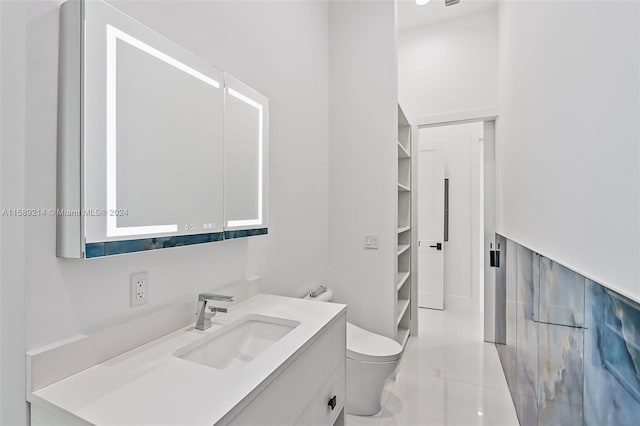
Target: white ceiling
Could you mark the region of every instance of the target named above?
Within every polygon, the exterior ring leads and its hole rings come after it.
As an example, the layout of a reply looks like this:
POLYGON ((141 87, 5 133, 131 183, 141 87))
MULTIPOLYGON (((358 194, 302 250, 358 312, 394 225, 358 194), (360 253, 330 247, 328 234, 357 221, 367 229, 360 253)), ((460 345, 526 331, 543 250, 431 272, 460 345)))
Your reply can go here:
POLYGON ((423 6, 416 5, 415 0, 397 0, 398 6, 397 10, 398 16, 398 30, 401 31, 420 26, 426 25, 475 13, 484 10, 497 7, 498 0, 460 0, 460 3, 447 7, 444 0, 432 0, 427 4, 423 6))

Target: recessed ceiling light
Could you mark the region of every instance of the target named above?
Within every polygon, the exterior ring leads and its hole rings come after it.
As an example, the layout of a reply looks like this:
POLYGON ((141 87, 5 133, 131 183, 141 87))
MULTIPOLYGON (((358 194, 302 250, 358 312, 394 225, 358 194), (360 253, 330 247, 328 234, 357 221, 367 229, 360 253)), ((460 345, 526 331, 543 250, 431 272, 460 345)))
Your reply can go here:
POLYGON ((416 4, 420 6, 426 5, 431 0, 416 0, 416 4))

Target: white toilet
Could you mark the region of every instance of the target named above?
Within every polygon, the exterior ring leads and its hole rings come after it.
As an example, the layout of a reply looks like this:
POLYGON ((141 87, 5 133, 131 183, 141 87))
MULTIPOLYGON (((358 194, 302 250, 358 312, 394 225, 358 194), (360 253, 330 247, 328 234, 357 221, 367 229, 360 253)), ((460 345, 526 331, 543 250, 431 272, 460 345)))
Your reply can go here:
MULTIPOLYGON (((373 333, 347 322, 346 331, 347 362, 346 375, 347 386, 346 407, 346 413, 364 416, 377 414, 381 409, 381 400, 383 388, 386 380, 396 369, 402 354, 402 346, 394 340, 378 334, 373 333)), ((323 286, 306 296, 305 299, 330 302, 332 298, 332 291, 323 286)))

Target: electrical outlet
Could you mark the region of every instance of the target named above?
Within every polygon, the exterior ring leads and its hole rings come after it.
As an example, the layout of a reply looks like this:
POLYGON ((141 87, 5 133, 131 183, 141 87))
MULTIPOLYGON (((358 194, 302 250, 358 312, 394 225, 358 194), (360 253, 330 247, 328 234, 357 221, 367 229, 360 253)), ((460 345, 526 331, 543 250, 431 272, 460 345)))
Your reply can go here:
POLYGON ((148 286, 149 284, 148 271, 141 272, 130 274, 130 301, 131 307, 139 306, 148 303, 148 286))

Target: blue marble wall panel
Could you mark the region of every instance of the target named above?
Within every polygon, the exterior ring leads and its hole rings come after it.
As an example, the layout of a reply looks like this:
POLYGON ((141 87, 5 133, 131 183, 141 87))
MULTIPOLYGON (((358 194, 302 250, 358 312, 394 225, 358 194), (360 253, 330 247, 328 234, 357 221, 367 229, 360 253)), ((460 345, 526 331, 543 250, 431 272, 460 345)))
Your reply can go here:
POLYGON ((534 320, 537 311, 536 296, 537 291, 534 282, 534 266, 537 262, 537 255, 523 246, 518 246, 516 250, 517 256, 516 305, 516 385, 518 396, 516 403, 516 409, 521 425, 525 426, 532 425, 537 425, 537 399, 538 377, 538 323, 534 320))
POLYGON ((518 393, 514 402, 518 419, 520 426, 538 426, 538 402, 537 397, 518 393))
POLYGON ((506 249, 506 255, 503 261, 506 269, 505 273, 506 277, 506 306, 505 311, 506 321, 506 358, 503 366, 510 391, 513 394, 517 392, 516 377, 517 366, 516 368, 517 340, 516 326, 517 318, 517 296, 516 291, 517 269, 517 246, 513 241, 507 240, 505 247, 506 249))
POLYGON ((539 400, 538 411, 538 426, 583 426, 582 407, 572 406, 568 404, 551 400, 539 400))
POLYGON ((498 235, 496 241, 500 243, 501 257, 501 264, 496 270, 496 329, 502 329, 501 334, 497 332, 496 346, 508 386, 514 402, 517 398, 516 361, 516 309, 517 303, 516 292, 517 249, 516 244, 498 235), (502 297, 498 296, 498 291, 503 291, 502 297), (498 304, 503 302, 504 306, 499 308, 498 304))
POLYGON ((506 355, 506 262, 505 262, 507 254, 506 239, 501 236, 496 236, 496 257, 498 264, 495 269, 495 342, 502 345, 497 345, 498 351, 502 360, 506 355))
POLYGON ((502 320, 506 327, 500 358, 521 426, 574 425, 615 426, 640 425, 640 305, 598 284, 507 239, 504 254, 505 270, 500 272, 504 280, 504 311, 502 320))
POLYGON ((582 425, 583 396, 583 362, 584 332, 582 328, 540 323, 539 328, 538 367, 538 421, 540 425, 582 425))
POLYGON ((584 327, 584 297, 585 278, 573 271, 555 262, 543 257, 540 262, 540 297, 539 320, 548 323, 578 327, 584 327))
POLYGON ((585 319, 586 326, 584 356, 584 424, 596 426, 609 425, 631 426, 640 424, 640 402, 638 396, 640 392, 637 355, 634 355, 640 335, 638 328, 640 324, 640 306, 592 281, 587 279, 585 319))

